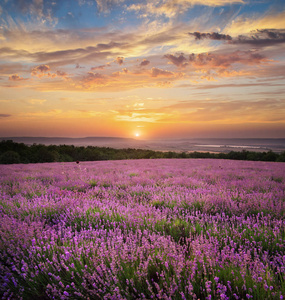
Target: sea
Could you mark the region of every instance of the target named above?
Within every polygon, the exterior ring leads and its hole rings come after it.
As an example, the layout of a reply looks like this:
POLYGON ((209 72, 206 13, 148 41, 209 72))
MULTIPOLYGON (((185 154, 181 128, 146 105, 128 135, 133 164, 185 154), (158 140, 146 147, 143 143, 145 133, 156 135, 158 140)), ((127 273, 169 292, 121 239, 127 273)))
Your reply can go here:
POLYGON ((261 152, 272 151, 278 153, 285 151, 285 138, 264 138, 266 139, 258 138, 200 138, 178 139, 166 139, 144 140, 128 138, 108 137, 86 137, 80 138, 58 137, 2 137, 0 140, 13 140, 14 142, 23 143, 29 145, 35 144, 52 145, 62 145, 87 146, 110 147, 119 149, 125 148, 146 149, 160 151, 186 152, 196 152, 226 153, 233 151, 248 151, 261 152))

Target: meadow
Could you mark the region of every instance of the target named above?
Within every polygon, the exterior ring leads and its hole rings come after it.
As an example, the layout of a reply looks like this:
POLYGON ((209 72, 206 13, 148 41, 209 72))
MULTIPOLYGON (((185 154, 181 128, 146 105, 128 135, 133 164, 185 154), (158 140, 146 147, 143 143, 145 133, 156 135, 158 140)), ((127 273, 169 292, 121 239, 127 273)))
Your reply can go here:
POLYGON ((285 293, 285 163, 223 160, 217 159, 142 159, 136 160, 56 163, 0 165, 0 294, 3 299, 198 299, 283 299, 285 293))

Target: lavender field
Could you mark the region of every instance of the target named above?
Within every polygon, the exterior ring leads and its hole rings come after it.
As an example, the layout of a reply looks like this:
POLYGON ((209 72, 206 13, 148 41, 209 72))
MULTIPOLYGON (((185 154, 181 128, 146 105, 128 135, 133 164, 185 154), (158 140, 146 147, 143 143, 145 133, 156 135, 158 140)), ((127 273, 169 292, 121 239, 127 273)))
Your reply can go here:
POLYGON ((285 163, 254 162, 242 161, 165 159, 161 160, 140 160, 70 163, 33 164, 25 165, 0 165, 0 294, 3 299, 255 299, 285 299, 285 163))

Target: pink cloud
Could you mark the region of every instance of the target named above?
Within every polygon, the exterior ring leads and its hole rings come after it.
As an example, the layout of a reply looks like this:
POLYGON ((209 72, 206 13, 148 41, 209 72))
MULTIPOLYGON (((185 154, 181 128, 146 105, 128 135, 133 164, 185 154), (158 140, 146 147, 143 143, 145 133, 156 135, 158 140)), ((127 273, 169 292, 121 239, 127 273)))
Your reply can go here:
POLYGON ((237 51, 230 53, 208 53, 192 54, 189 56, 189 60, 190 64, 198 68, 202 66, 208 68, 228 68, 234 64, 237 63, 248 65, 255 65, 259 64, 263 62, 269 62, 269 60, 264 56, 254 51, 237 51))
POLYGON ((154 67, 151 70, 151 75, 149 76, 154 77, 171 77, 175 75, 174 73, 166 70, 161 69, 154 67))
POLYGON ((183 56, 185 55, 182 53, 178 56, 177 57, 171 54, 164 55, 164 57, 170 60, 170 62, 178 67, 182 67, 182 68, 187 66, 188 65, 187 58, 183 56))
POLYGON ((140 63, 140 67, 142 67, 146 66, 150 64, 150 61, 146 59, 142 59, 144 60, 140 63))

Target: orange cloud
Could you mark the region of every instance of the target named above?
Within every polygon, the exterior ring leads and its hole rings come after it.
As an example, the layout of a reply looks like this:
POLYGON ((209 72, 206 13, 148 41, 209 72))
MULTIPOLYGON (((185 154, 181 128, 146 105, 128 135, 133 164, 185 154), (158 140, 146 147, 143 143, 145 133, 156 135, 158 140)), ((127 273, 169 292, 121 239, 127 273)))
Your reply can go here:
POLYGON ((50 67, 47 65, 40 65, 32 69, 32 75, 37 76, 39 75, 37 74, 42 74, 47 72, 50 71, 50 67))
POLYGON ((117 63, 120 65, 122 65, 124 61, 124 57, 117 57, 115 61, 117 63))
POLYGON ((14 81, 19 81, 28 80, 28 78, 25 78, 21 77, 17 74, 14 74, 9 76, 9 80, 14 81))
POLYGON ((48 72, 51 71, 51 70, 49 65, 40 65, 33 68, 31 74, 40 78, 43 77, 55 78, 56 77, 61 77, 66 79, 68 76, 68 74, 66 72, 57 70, 55 73, 48 72))

